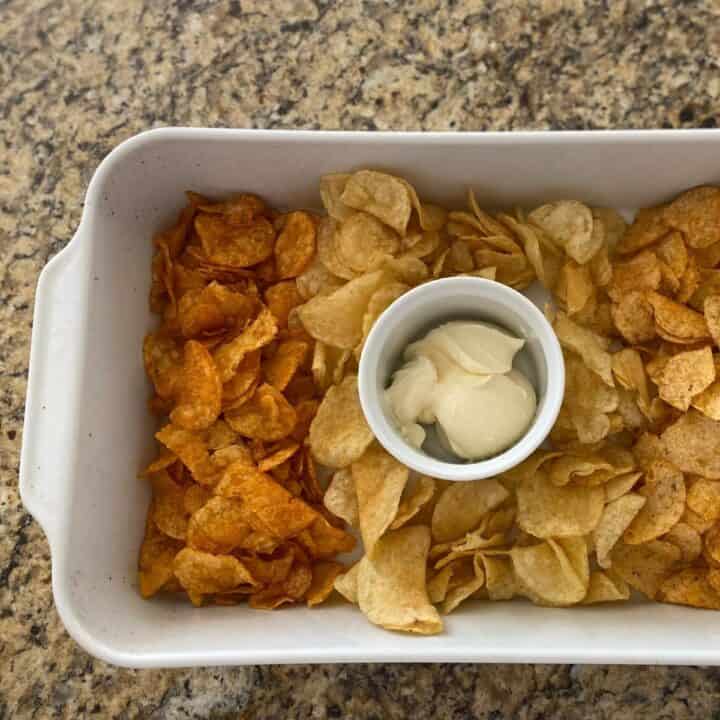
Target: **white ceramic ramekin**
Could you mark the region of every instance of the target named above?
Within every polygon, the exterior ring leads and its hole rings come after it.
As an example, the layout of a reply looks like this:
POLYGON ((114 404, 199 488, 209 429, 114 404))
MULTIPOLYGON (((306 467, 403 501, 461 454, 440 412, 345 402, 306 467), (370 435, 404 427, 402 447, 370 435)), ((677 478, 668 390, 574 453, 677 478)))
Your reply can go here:
POLYGON ((403 295, 384 311, 368 336, 361 358, 359 372, 359 390, 361 403, 367 420, 376 437, 386 450, 404 464, 422 474, 454 481, 476 480, 498 475, 523 461, 546 439, 558 415, 563 398, 565 377, 563 357, 558 340, 548 321, 536 306, 519 292, 503 284, 476 277, 463 276, 433 281, 422 285, 403 295), (392 374, 402 362, 402 354, 408 344, 419 339, 431 329, 451 320, 478 320, 490 322, 506 329, 527 342, 516 358, 535 388, 538 403, 534 419, 527 431, 513 446, 495 456, 478 462, 452 462, 441 459, 411 445, 402 437, 383 398, 392 374))

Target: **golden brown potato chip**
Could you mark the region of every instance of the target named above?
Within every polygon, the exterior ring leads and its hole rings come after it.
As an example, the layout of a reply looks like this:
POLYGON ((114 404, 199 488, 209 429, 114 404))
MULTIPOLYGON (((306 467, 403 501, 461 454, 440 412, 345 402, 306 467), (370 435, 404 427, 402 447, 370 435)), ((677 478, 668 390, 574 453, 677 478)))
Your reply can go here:
POLYGON ((263 306, 253 322, 230 341, 221 345, 214 353, 214 359, 219 372, 221 381, 225 383, 231 380, 244 358, 253 351, 263 348, 271 342, 277 333, 278 329, 274 316, 269 309, 263 306))
POLYGON ((613 387, 614 383, 612 372, 612 357, 607 351, 607 343, 606 339, 572 321, 563 312, 558 312, 553 326, 562 346, 578 354, 589 368, 599 376, 608 386, 613 387))
POLYGON ((632 490, 643 473, 639 471, 637 472, 632 472, 619 475, 610 479, 604 484, 605 496, 605 502, 609 503, 624 495, 632 490))
POLYGON ((669 232, 662 240, 655 249, 658 258, 668 266, 676 277, 680 279, 687 269, 689 258, 687 248, 684 242, 682 234, 678 232, 669 232))
POLYGON ((670 531, 661 538, 664 541, 671 543, 679 548, 682 554, 681 559, 683 563, 690 563, 696 560, 702 554, 702 539, 697 530, 690 525, 684 522, 678 522, 670 531))
POLYGON ((597 526, 602 514, 605 496, 603 488, 568 485, 564 487, 557 487, 549 480, 546 473, 540 470, 530 477, 523 480, 517 488, 517 500, 518 504, 517 523, 520 528, 539 538, 579 536, 592 532, 597 526))
POLYGON ((716 346, 720 347, 720 295, 713 295, 706 298, 703 305, 705 318, 709 331, 716 346))
POLYGON ((711 339, 707 324, 703 316, 690 308, 675 302, 656 292, 647 292, 646 297, 654 311, 655 323, 658 334, 665 339, 678 344, 689 344, 711 339))
POLYGON ((681 557, 681 551, 673 544, 658 540, 654 540, 640 545, 627 545, 620 543, 616 545, 611 554, 612 570, 632 587, 638 590, 651 599, 655 598, 663 582, 672 572, 679 562, 681 557))
POLYGON ((611 356, 613 374, 618 383, 627 390, 637 392, 641 406, 648 407, 650 400, 647 379, 644 365, 640 353, 632 348, 623 348, 611 356))
POLYGON ((183 463, 190 471, 196 481, 205 485, 211 485, 217 482, 218 476, 217 470, 211 461, 206 439, 201 433, 191 431, 169 424, 156 433, 155 437, 166 447, 178 456, 183 463))
POLYGON ((715 379, 715 369, 711 349, 707 346, 700 349, 681 352, 667 359, 656 381, 660 397, 669 404, 684 412, 688 410, 693 399, 710 386, 715 379))
POLYGON ((373 435, 365 419, 359 400, 356 375, 348 375, 341 383, 330 388, 326 394, 310 427, 309 444, 314 456, 318 462, 330 468, 344 468, 359 459, 373 440, 373 435))
POLYGON ((268 472, 293 456, 298 450, 300 446, 299 443, 291 441, 284 441, 281 445, 270 454, 258 462, 258 469, 262 472, 268 472))
POLYGON ((309 344, 303 341, 290 339, 280 343, 271 358, 265 362, 263 370, 267 382, 278 390, 283 391, 305 359, 309 349, 309 344))
POLYGON ((435 483, 434 479, 423 475, 411 476, 403 491, 397 513, 393 521, 390 526, 390 529, 397 529, 408 523, 412 519, 431 501, 435 492, 435 483))
POLYGON ((610 552, 620 538, 646 502, 646 498, 634 493, 628 493, 614 500, 606 505, 599 522, 593 532, 593 538, 598 564, 601 568, 607 568, 611 566, 610 552))
POLYGON ((388 227, 371 215, 361 212, 357 212, 347 219, 337 228, 334 240, 336 253, 339 261, 355 273, 362 273, 376 268, 385 257, 394 255, 400 248, 400 240, 395 231, 388 227))
POLYGON ((191 340, 185 342, 183 368, 178 386, 176 406, 170 414, 170 419, 175 425, 191 430, 202 430, 211 426, 217 419, 220 413, 223 388, 217 368, 210 353, 201 343, 191 340))
POLYGON ((568 315, 575 315, 585 308, 595 292, 589 265, 580 265, 573 260, 568 260, 562 267, 560 273, 557 292, 563 294, 568 315))
POLYGON ((326 559, 331 558, 340 553, 351 552, 355 546, 355 538, 347 532, 332 525, 324 516, 319 514, 317 518, 306 531, 302 531, 297 537, 298 541, 303 543, 312 558, 317 559, 326 559))
POLYGON ((690 248, 706 248, 720 240, 720 188, 707 186, 701 186, 686 191, 664 208, 662 216, 665 223, 671 227, 682 232, 690 248))
POLYGON ((607 602, 624 601, 630 599, 630 591, 627 583, 614 573, 601 571, 591 571, 587 593, 581 603, 585 605, 607 602))
POLYGON ((155 509, 151 502, 146 523, 145 534, 139 553, 139 586, 141 595, 146 598, 150 597, 165 587, 173 577, 173 561, 176 554, 183 548, 183 543, 162 533, 150 519, 155 509))
POLYGON ((613 323, 618 331, 628 343, 635 344, 652 340, 657 335, 652 306, 648 301, 644 293, 640 291, 628 291, 618 302, 611 305, 611 314, 613 323))
POLYGON ((340 199, 346 205, 373 215, 400 234, 404 236, 412 209, 410 197, 406 183, 401 179, 388 174, 370 170, 362 170, 355 173, 347 180, 340 199))
POLYGON ((670 230, 663 217, 663 207, 640 209, 637 213, 632 225, 628 228, 617 244, 615 249, 618 254, 625 255, 634 253, 657 242, 670 230))
POLYGON ((352 527, 359 528, 359 517, 358 502, 352 472, 348 467, 335 471, 325 493, 323 500, 325 507, 332 513, 346 522, 352 527))
POLYGON ((603 236, 593 235, 593 218, 590 209, 582 203, 575 201, 560 201, 540 206, 528 214, 528 220, 548 233, 558 245, 565 249, 566 253, 577 262, 583 264, 589 261, 599 249, 603 241, 603 236))
POLYGON ((334 584, 339 575, 345 571, 346 567, 340 563, 331 561, 322 561, 312 565, 312 580, 310 586, 307 591, 306 598, 307 605, 310 607, 320 604, 328 598, 334 589, 334 584))
POLYGON ((146 373, 154 385, 155 391, 161 398, 172 398, 182 370, 182 348, 173 338, 161 331, 148 334, 145 338, 143 346, 143 356, 146 373))
POLYGON ((547 478, 556 486, 565 486, 572 480, 576 480, 590 476, 601 470, 614 470, 613 465, 598 454, 576 453, 568 453, 549 461, 547 465, 547 478))
POLYGON ((702 478, 698 478, 690 487, 687 493, 686 503, 689 508, 704 519, 713 522, 720 518, 720 481, 702 478))
POLYGON ((716 610, 720 609, 720 594, 708 580, 708 570, 704 568, 687 568, 666 579, 662 584, 659 591, 660 599, 664 602, 716 610))
POLYGON ((260 380, 261 366, 261 353, 259 350, 248 353, 239 364, 231 378, 223 384, 222 393, 222 404, 225 411, 238 407, 251 398, 260 380))
POLYGON ((174 572, 180 583, 188 592, 200 595, 227 591, 242 585, 256 585, 254 578, 240 560, 232 556, 226 555, 214 555, 189 548, 185 548, 176 555, 174 562, 174 572))
POLYGON ((262 216, 255 217, 250 223, 235 224, 226 216, 201 212, 195 219, 194 228, 200 238, 204 250, 211 262, 238 268, 246 268, 261 262, 271 255, 275 238, 275 233, 272 223, 262 216))
POLYGON ((540 544, 522 547, 516 546, 510 551, 510 555, 519 586, 518 593, 528 597, 535 603, 551 606, 565 606, 578 603, 585 597, 589 583, 589 572, 586 543, 583 538, 574 537, 558 541, 550 539, 540 544))
POLYGON ((448 614, 458 607, 461 603, 482 588, 485 582, 484 568, 480 556, 466 557, 456 560, 449 566, 452 570, 442 604, 442 614, 448 614))
POLYGON ((307 213, 302 211, 294 211, 289 213, 281 219, 282 229, 277 239, 274 250, 278 279, 294 278, 304 271, 309 264, 315 253, 315 244, 316 232, 314 219, 307 213))
POLYGON ((375 443, 367 448, 362 456, 352 464, 352 477, 354 482, 359 514, 359 525, 366 553, 370 554, 378 541, 397 515, 401 497, 409 476, 409 470, 384 450, 379 444, 375 443))
POLYGON ((187 515, 191 515, 202 507, 210 499, 211 495, 210 491, 204 486, 193 483, 186 488, 184 493, 183 502, 184 510, 187 515))
POLYGON ((635 545, 653 540, 666 533, 681 519, 685 504, 686 490, 682 473, 671 464, 663 460, 657 460, 649 466, 645 476, 645 484, 636 491, 645 498, 646 502, 622 536, 626 544, 635 545))
POLYGON ((691 408, 687 413, 681 416, 662 433, 661 438, 663 448, 667 458, 678 468, 684 472, 696 474, 715 480, 720 479, 720 422, 715 421, 691 408))
POLYGON ((442 491, 435 506, 432 517, 432 534, 434 541, 443 543, 459 538, 477 527, 485 514, 501 505, 510 495, 500 483, 493 479, 453 483, 442 491))
POLYGON ((377 289, 386 281, 386 272, 379 270, 358 277, 326 296, 315 296, 304 304, 299 311, 301 321, 310 335, 315 339, 340 348, 352 350, 362 338, 362 323, 368 302, 377 289))
POLYGON ((225 418, 230 427, 244 437, 271 442, 281 440, 289 435, 294 429, 297 419, 295 410, 278 390, 271 385, 264 383, 257 388, 252 398, 241 406, 225 413, 225 418))
POLYGON ((282 329, 288 327, 288 321, 291 310, 296 307, 302 304, 303 298, 298 290, 298 286, 295 281, 289 280, 274 284, 266 289, 264 295, 265 301, 269 310, 275 319, 276 325, 282 329))
POLYGON ((426 559, 430 541, 430 531, 424 526, 411 526, 389 532, 377 542, 372 555, 366 555, 359 565, 357 584, 358 606, 371 622, 387 629, 424 634, 436 634, 444 628, 436 609, 430 603, 426 588, 426 559))
POLYGON ((185 488, 174 481, 166 471, 162 470, 150 478, 153 490, 152 519, 156 525, 165 535, 177 539, 185 539, 188 523, 188 515, 184 507, 185 488))
POLYGON ((495 557, 482 553, 480 557, 482 561, 485 577, 485 586, 489 600, 508 600, 513 598, 517 594, 518 588, 513 566, 511 559, 504 557, 495 557))
POLYGON ((650 250, 645 250, 627 261, 614 264, 612 272, 612 280, 606 291, 615 302, 619 302, 628 291, 646 290, 650 291, 659 290, 661 279, 661 272, 660 263, 656 254, 650 250))
POLYGON ((453 565, 447 565, 433 575, 427 582, 427 590, 429 599, 431 603, 436 604, 441 603, 447 595, 451 578, 453 574, 453 565))

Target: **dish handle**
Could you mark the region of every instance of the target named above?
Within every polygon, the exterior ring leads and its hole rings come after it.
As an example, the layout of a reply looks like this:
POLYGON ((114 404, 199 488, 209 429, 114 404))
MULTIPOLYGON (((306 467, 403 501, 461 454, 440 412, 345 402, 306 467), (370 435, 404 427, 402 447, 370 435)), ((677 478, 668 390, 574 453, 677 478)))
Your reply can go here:
POLYGON ((26 508, 42 527, 52 548, 69 517, 65 505, 70 503, 75 441, 78 414, 77 409, 79 384, 83 371, 82 364, 86 314, 81 310, 87 297, 86 244, 79 242, 80 228, 71 243, 48 262, 39 277, 35 300, 19 479, 20 496, 26 508))

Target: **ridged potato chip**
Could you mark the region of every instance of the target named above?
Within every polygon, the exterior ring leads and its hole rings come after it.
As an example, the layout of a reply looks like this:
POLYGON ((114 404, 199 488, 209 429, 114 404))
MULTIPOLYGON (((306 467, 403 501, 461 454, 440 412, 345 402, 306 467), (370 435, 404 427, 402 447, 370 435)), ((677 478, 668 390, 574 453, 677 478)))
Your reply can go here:
POLYGON ((561 345, 578 354, 583 360, 589 369, 596 373, 608 386, 614 387, 614 382, 612 374, 612 359, 607 349, 608 342, 604 338, 572 321, 563 312, 558 312, 553 326, 561 345))
POLYGON ((175 557, 173 566, 175 575, 186 590, 193 596, 227 591, 242 585, 256 585, 254 578, 240 560, 231 555, 215 555, 187 548, 183 548, 175 557))
POLYGON ((336 469, 346 467, 360 458, 373 440, 373 435, 365 419, 359 400, 356 375, 348 375, 341 383, 330 388, 326 394, 310 427, 309 440, 310 447, 317 461, 330 468, 336 469))
POLYGON ((332 513, 346 522, 350 527, 359 528, 359 516, 358 501, 355 489, 355 484, 351 469, 343 468, 334 472, 325 492, 323 500, 325 507, 332 513))
POLYGON ((629 260, 614 264, 612 270, 612 279, 607 291, 613 301, 619 302, 628 291, 654 291, 659 289, 662 277, 660 261, 655 253, 649 250, 644 250, 629 260))
POLYGON ((341 199, 343 193, 351 174, 347 173, 332 173, 321 177, 319 183, 319 190, 323 206, 330 217, 338 221, 343 221, 353 213, 354 209, 346 205, 341 199))

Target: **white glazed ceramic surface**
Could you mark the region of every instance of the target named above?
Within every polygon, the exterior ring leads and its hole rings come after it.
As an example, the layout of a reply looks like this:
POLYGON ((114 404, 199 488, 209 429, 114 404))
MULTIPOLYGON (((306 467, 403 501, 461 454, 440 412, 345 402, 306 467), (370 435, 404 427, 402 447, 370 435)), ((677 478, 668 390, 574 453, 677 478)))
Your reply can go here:
POLYGON ((488 280, 472 277, 456 277, 427 283, 405 294, 384 311, 374 326, 364 346, 359 369, 359 393, 365 416, 377 439, 388 451, 404 464, 420 473, 433 477, 459 481, 487 478, 502 473, 523 461, 545 440, 557 418, 564 392, 564 363, 559 343, 549 323, 539 309, 520 293, 507 286, 488 280), (402 353, 410 343, 424 336, 429 330, 451 320, 481 320, 494 323, 527 342, 516 358, 515 366, 524 371, 535 388, 538 404, 534 420, 525 435, 509 449, 487 460, 470 463, 446 462, 413 447, 403 439, 383 400, 383 395, 392 374, 402 362, 402 353))
POLYGON ((147 412, 148 387, 140 357, 143 335, 157 322, 148 310, 152 234, 175 218, 188 188, 213 196, 244 190, 258 192, 278 207, 318 206, 317 180, 323 173, 371 166, 405 175, 424 198, 456 207, 464 206, 466 187, 473 186, 482 206, 510 208, 571 196, 595 205, 627 210, 664 201, 692 185, 720 181, 720 131, 464 134, 288 132, 196 129, 160 129, 134 137, 114 150, 97 169, 88 189, 81 223, 73 240, 42 272, 37 291, 20 478, 21 499, 46 532, 52 553, 52 583, 57 610, 71 635, 90 653, 115 664, 150 667, 250 663, 444 661, 659 663, 720 664, 720 613, 643 602, 567 609, 540 608, 523 601, 507 603, 467 603, 447 619, 445 633, 432 637, 403 636, 370 625, 357 608, 337 601, 317 609, 296 608, 263 613, 243 607, 196 608, 171 598, 143 601, 136 590, 136 562, 149 496, 148 484, 136 478, 137 469, 152 458, 154 422, 147 412))

